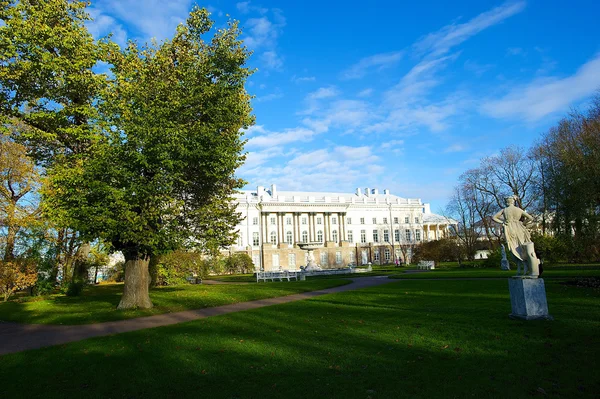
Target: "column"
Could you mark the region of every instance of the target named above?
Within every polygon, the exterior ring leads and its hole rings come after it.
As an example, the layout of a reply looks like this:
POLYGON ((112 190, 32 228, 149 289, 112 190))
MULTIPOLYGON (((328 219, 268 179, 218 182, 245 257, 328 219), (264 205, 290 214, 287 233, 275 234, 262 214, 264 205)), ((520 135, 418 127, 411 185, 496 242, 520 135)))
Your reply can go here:
POLYGON ((292 226, 293 236, 292 243, 294 244, 300 240, 298 240, 297 229, 297 214, 298 213, 294 212, 292 214, 292 226))
POLYGON ((324 212, 323 215, 323 223, 324 241, 325 243, 329 241, 331 241, 330 234, 330 227, 328 223, 328 219, 330 214, 324 212))
POLYGON ((313 226, 312 213, 308 212, 310 213, 307 213, 308 221, 308 228, 309 242, 313 242, 313 226))
POLYGON ((268 237, 268 233, 267 214, 265 213, 261 213, 260 218, 260 222, 262 226, 262 236, 261 238, 263 243, 264 243, 268 242, 267 237, 268 237))
POLYGON ((345 217, 346 215, 342 213, 339 213, 339 215, 338 219, 340 222, 340 242, 346 240, 346 222, 345 217))

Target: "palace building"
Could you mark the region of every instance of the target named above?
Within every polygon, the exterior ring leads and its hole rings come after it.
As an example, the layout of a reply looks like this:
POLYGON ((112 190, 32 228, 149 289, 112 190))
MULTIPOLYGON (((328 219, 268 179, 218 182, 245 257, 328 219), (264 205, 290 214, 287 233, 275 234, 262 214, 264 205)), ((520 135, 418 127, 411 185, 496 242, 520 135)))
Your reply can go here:
POLYGON ((264 270, 297 270, 306 264, 306 251, 300 249, 297 243, 310 242, 321 242, 324 246, 314 252, 316 262, 323 268, 339 268, 351 265, 374 264, 392 264, 398 262, 410 262, 414 246, 422 241, 436 240, 449 235, 449 226, 455 222, 442 216, 431 213, 430 206, 419 199, 409 199, 392 195, 387 189, 380 193, 378 189, 358 189, 353 193, 304 192, 278 191, 275 185, 271 185, 270 189, 260 186, 254 191, 242 191, 234 196, 242 220, 236 228, 238 235, 237 243, 230 248, 230 252, 245 252, 251 257, 256 268, 264 270))

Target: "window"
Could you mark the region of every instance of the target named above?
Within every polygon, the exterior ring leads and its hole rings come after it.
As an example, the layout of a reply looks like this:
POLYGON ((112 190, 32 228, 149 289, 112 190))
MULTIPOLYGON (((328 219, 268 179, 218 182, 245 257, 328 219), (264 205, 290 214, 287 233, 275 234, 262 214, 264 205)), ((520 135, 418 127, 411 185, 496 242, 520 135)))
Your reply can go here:
POLYGON ((350 263, 354 263, 355 261, 355 254, 353 251, 349 253, 349 259, 350 263))
POLYGON ((342 255, 341 251, 337 251, 336 254, 336 264, 341 264, 342 262, 342 255))
POLYGON ((258 225, 258 219, 260 218, 256 217, 253 217, 253 221, 252 224, 254 225, 258 225))
POLYGON ((415 223, 419 223, 419 218, 417 217, 415 217, 415 223))
POLYGON ((307 231, 303 231, 302 234, 302 241, 303 243, 307 243, 308 241, 308 235, 307 231))
POLYGON ((316 220, 316 224, 321 225, 322 223, 322 219, 321 217, 317 217, 316 220))
POLYGON ((275 233, 274 231, 270 233, 270 240, 271 244, 272 244, 276 245, 277 243, 277 236, 276 231, 275 233))
POLYGON ((365 218, 360 218, 360 224, 365 224, 365 218))
POLYGON ((379 241, 379 237, 378 232, 377 230, 373 230, 373 242, 378 243, 379 241))
POLYGON ((347 233, 347 237, 350 244, 351 243, 352 245, 353 241, 353 233, 352 231, 348 231, 347 233))
POLYGON ((387 224, 388 223, 387 218, 388 217, 384 217, 383 220, 383 224, 387 224))
POLYGON ((275 217, 271 217, 270 220, 270 224, 272 225, 276 225, 276 219, 275 217))
POLYGON ((394 217, 394 224, 398 224, 399 222, 399 218, 398 217, 394 217))
POLYGON ((332 233, 332 238, 333 242, 338 242, 338 234, 337 230, 333 230, 332 233))
POLYGON ((254 232, 253 235, 253 246, 259 246, 259 234, 258 232, 254 232))
POLYGON ((239 233, 237 240, 237 245, 240 247, 244 246, 243 245, 243 237, 242 233, 239 233))
POLYGON ((351 223, 351 218, 347 218, 347 223, 349 226, 352 222, 351 223))
POLYGON ((304 225, 308 224, 307 223, 307 219, 306 217, 302 217, 302 222, 300 222, 304 225))
POLYGON ((288 266, 293 269, 295 269, 296 265, 296 254, 294 253, 290 253, 288 259, 288 266))
POLYGON ((293 238, 291 230, 290 232, 289 230, 286 234, 286 240, 289 245, 292 245, 293 243, 293 238))
POLYGON ((286 219, 286 223, 287 225, 291 225, 292 223, 292 218, 288 217, 286 219))
POLYGON ((256 269, 258 269, 260 266, 260 258, 258 254, 252 256, 252 261, 255 268, 256 269))
POLYGON ((406 229, 405 232, 406 239, 409 243, 411 240, 411 231, 408 229, 406 229))
POLYGON ((416 230, 415 233, 415 237, 416 241, 421 241, 421 232, 420 230, 416 230))
POLYGON ((365 243, 367 242, 366 239, 366 230, 361 230, 361 243, 365 243))
POLYGON ((400 242, 400 230, 396 229, 395 231, 394 229, 394 236, 395 242, 400 242))
POLYGON ((391 258, 391 253, 388 247, 384 251, 384 258, 386 263, 389 263, 391 258))
POLYGON ((405 216, 405 222, 403 223, 409 223, 409 217, 407 216, 405 216))
POLYGON ((374 254, 374 260, 375 262, 379 262, 380 260, 380 255, 378 250, 375 250, 373 256, 374 254))
POLYGON ((384 242, 389 242, 389 230, 385 229, 387 230, 384 230, 383 236, 384 238, 384 242))
POLYGON ((376 218, 372 218, 372 222, 373 224, 377 224, 377 219, 376 218))
POLYGON ((337 217, 332 217, 332 225, 336 225, 337 223, 337 217))
POLYGON ((320 229, 317 233, 317 241, 319 242, 323 242, 323 233, 320 229))
POLYGON ((326 252, 322 252, 320 255, 321 261, 321 265, 327 265, 328 263, 328 257, 326 252))

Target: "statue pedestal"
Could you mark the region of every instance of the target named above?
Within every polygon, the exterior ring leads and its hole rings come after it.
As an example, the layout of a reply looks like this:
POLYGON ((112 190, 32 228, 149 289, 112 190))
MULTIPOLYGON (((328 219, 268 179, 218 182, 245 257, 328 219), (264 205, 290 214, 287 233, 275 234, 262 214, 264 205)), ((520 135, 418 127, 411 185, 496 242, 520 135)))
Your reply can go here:
POLYGON ((545 289, 544 280, 540 278, 531 278, 513 277, 508 279, 512 310, 512 312, 509 317, 515 319, 531 320, 540 319, 553 320, 552 316, 549 315, 545 289))

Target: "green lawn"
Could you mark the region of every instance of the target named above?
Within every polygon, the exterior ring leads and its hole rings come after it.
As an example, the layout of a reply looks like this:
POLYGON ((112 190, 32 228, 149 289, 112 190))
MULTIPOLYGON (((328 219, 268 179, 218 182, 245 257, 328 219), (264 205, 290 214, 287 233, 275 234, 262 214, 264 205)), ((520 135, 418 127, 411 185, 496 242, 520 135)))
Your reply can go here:
MULTIPOLYGON (((437 269, 425 272, 415 273, 401 273, 390 276, 390 278, 398 279, 420 279, 443 278, 507 278, 516 275, 516 270, 504 271, 497 268, 475 268, 471 269, 453 268, 448 268, 444 269, 437 269)), ((544 270, 542 278, 563 278, 586 277, 595 277, 600 276, 600 267, 593 266, 587 267, 549 267, 544 270)))
POLYGON ((160 287, 151 290, 150 295, 154 308, 146 310, 129 310, 125 311, 116 309, 121 297, 123 289, 123 284, 110 284, 87 287, 82 297, 68 297, 64 295, 55 295, 45 298, 33 298, 23 301, 0 302, 0 321, 12 321, 26 323, 55 324, 85 324, 119 320, 151 315, 217 306, 234 303, 288 295, 347 284, 351 281, 338 279, 322 281, 317 280, 248 284, 214 285, 187 285, 160 287))
POLYGON ((597 398, 600 391, 600 345, 598 339, 600 328, 600 294, 598 290, 562 285, 557 281, 546 281, 550 313, 555 317, 554 321, 517 321, 509 319, 510 303, 506 280, 452 281, 414 281, 396 282, 360 291, 352 291, 281 305, 204 319, 187 323, 117 335, 0 357, 0 386, 5 397, 55 398, 72 397, 101 398, 155 398, 178 397, 241 398, 501 398, 597 398))

